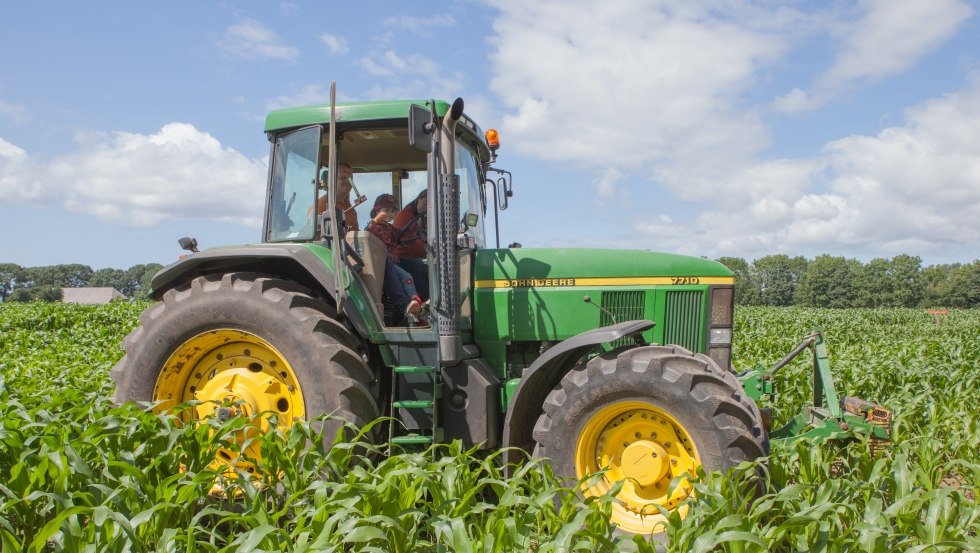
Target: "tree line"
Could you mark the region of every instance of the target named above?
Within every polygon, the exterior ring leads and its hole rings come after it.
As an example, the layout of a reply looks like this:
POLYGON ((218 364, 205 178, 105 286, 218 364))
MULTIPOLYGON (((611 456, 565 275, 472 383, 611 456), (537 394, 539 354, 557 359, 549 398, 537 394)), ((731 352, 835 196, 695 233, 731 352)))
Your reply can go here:
POLYGON ((980 259, 967 264, 958 263, 923 266, 921 258, 902 254, 889 259, 877 258, 866 263, 837 256, 821 255, 809 260, 801 256, 775 255, 765 256, 750 263, 740 257, 723 257, 717 260, 736 274, 736 303, 742 305, 783 306, 791 305, 838 308, 859 307, 887 307, 980 308, 980 259))
MULTIPOLYGON (((837 308, 856 307, 937 307, 968 308, 980 307, 980 262, 944 264, 923 267, 919 256, 900 255, 889 259, 879 258, 863 263, 855 259, 825 255, 809 260, 801 256, 771 255, 750 262, 738 257, 723 257, 717 260, 736 274, 736 303, 743 305, 784 306, 794 305, 837 308)), ((156 263, 135 265, 126 270, 106 268, 93 271, 89 266, 78 264, 26 267, 10 263, 0 263, 0 301, 61 301, 61 287, 113 287, 131 298, 146 299, 151 278, 162 266, 156 263)))
POLYGON ((135 265, 127 269, 106 268, 95 270, 84 264, 63 264, 47 266, 25 267, 11 263, 0 263, 0 301, 26 302, 31 301, 61 301, 61 288, 88 287, 113 287, 128 297, 138 299, 146 299, 152 277, 163 266, 156 263, 135 265))

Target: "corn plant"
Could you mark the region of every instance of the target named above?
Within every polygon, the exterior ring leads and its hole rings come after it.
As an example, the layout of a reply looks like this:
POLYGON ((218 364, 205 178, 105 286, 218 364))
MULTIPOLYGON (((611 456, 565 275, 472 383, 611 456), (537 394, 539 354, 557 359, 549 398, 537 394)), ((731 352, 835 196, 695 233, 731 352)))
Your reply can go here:
MULTIPOLYGON (((770 457, 726 473, 698 474, 688 516, 670 515, 664 533, 654 538, 618 534, 606 517, 615 494, 584 500, 560 483, 544 460, 530 459, 505 474, 501 452, 482 453, 453 443, 389 456, 355 432, 324 450, 319 420, 255 436, 262 458, 251 460, 252 471, 229 475, 210 464, 218 449, 244 457, 249 449, 235 438, 246 421, 238 417, 186 426, 175 414, 156 414, 134 405, 113 406, 108 371, 121 355, 121 338, 135 326, 145 303, 117 303, 99 307, 52 304, 0 304, 0 547, 4 551, 94 550, 101 551, 660 551, 980 551, 980 511, 976 499, 980 457, 976 401, 980 383, 980 311, 953 311, 939 324, 919 310, 839 310, 740 307, 736 314, 735 365, 774 364, 815 325, 824 328, 840 392, 877 401, 895 411, 894 444, 882 454, 872 456, 865 442, 776 444, 770 457)), ((810 367, 801 359, 781 370, 777 383, 776 423, 799 411, 809 401, 810 367)))

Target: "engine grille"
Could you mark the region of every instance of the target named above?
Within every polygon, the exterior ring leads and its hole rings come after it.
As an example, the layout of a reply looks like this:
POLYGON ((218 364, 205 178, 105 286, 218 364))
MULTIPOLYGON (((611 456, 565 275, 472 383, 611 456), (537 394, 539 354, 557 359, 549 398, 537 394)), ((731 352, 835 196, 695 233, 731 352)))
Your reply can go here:
POLYGON ((664 339, 665 344, 673 344, 680 345, 694 352, 703 352, 703 345, 700 336, 704 327, 702 303, 704 296, 703 292, 697 291, 667 291, 665 300, 664 339))
MULTIPOLYGON (((605 311, 600 311, 600 326, 606 326, 614 323, 645 318, 644 310, 645 292, 641 291, 616 291, 614 292, 602 292, 600 301, 603 308, 614 316, 615 320, 605 311)), ((633 344, 632 338, 622 338, 613 342, 610 346, 617 347, 633 344)))
POLYGON ((615 292, 603 292, 601 295, 601 305, 607 311, 614 315, 616 321, 613 321, 609 314, 603 311, 600 312, 600 326, 604 326, 625 321, 642 319, 644 316, 644 291, 617 291, 615 292))

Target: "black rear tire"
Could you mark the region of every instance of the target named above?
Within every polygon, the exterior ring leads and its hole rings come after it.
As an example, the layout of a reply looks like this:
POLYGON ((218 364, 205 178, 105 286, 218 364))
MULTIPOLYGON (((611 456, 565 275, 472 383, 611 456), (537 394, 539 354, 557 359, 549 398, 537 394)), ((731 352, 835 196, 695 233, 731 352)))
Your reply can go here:
POLYGON ((169 291, 141 315, 140 324, 122 343, 126 354, 111 371, 116 384, 114 401, 163 402, 158 408, 166 408, 191 399, 254 398, 254 409, 270 405, 282 411, 281 426, 289 425, 295 417, 310 420, 324 414, 332 415, 324 425, 324 449, 329 448, 345 420, 359 428, 380 416, 375 398, 376 377, 365 362, 357 339, 334 316, 333 307, 312 297, 308 290, 288 281, 250 273, 229 273, 203 276, 169 291), (210 384, 223 379, 229 385, 216 392, 210 384), (232 388, 240 386, 242 394, 232 388))

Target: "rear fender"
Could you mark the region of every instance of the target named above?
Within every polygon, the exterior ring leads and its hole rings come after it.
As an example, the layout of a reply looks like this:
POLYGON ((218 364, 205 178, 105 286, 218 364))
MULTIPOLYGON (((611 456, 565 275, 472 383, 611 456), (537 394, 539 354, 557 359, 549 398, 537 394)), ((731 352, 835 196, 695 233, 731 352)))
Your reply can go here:
MULTIPOLYGON (((159 301, 166 291, 206 274, 237 272, 253 272, 274 276, 297 283, 309 289, 332 305, 336 306, 334 273, 322 260, 303 244, 275 244, 216 248, 191 254, 161 269, 151 280, 151 297, 159 301)), ((345 314, 361 337, 369 339, 370 333, 363 314, 356 309, 347 308, 345 314)))
MULTIPOLYGON (((572 369, 577 360, 598 345, 609 343, 627 336, 636 335, 653 327, 655 323, 648 320, 637 320, 624 322, 587 331, 556 344, 539 357, 525 370, 521 380, 516 389, 505 419, 503 431, 503 446, 517 448, 530 452, 533 447, 532 431, 547 396, 566 373, 572 369)), ((520 459, 520 455, 514 452, 507 452, 507 461, 512 464, 520 459)))

